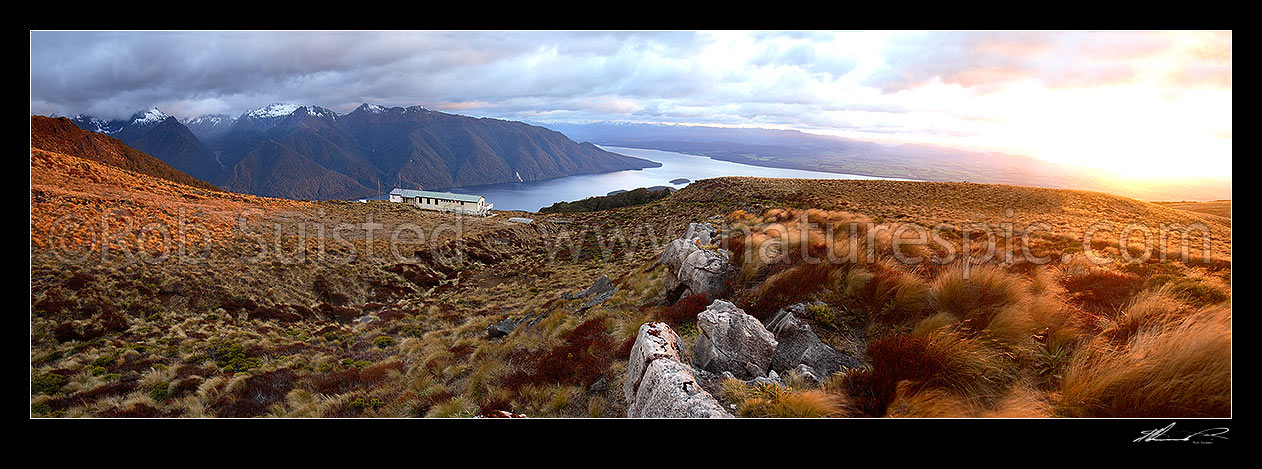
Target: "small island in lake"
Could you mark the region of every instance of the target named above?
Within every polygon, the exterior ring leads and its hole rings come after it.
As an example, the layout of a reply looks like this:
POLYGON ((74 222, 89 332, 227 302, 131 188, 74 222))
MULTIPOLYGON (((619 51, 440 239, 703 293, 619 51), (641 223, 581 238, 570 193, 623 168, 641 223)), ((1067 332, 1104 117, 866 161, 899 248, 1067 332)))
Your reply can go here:
POLYGON ((686 184, 690 182, 690 180, 686 178, 679 178, 669 181, 669 183, 677 185, 682 184, 686 184))

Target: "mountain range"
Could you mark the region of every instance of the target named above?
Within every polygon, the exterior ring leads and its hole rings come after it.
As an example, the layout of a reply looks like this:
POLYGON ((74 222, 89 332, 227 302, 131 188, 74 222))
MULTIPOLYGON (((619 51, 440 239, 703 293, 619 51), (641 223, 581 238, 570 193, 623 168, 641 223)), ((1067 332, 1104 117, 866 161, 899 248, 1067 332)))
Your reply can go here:
POLYGON ((364 104, 346 115, 313 105, 273 104, 237 116, 211 115, 180 120, 153 107, 136 113, 126 120, 107 120, 81 115, 70 120, 79 128, 113 137, 190 175, 227 190, 264 196, 297 199, 345 199, 377 195, 396 187, 438 190, 463 186, 549 179, 563 176, 655 167, 661 164, 604 151, 589 143, 576 143, 559 132, 519 122, 442 113, 417 106, 405 108, 364 104))
POLYGON ((655 162, 608 152, 592 144, 674 151, 751 165, 933 181, 960 181, 1103 191, 1148 200, 1212 200, 1232 198, 1230 181, 1185 179, 1177 182, 1127 182, 1091 169, 1069 167, 1025 156, 916 144, 890 145, 790 130, 625 123, 528 123, 443 113, 416 106, 404 108, 364 104, 345 115, 313 105, 273 104, 236 115, 214 114, 179 120, 153 107, 136 113, 128 119, 106 120, 81 115, 71 120, 82 129, 111 136, 192 176, 231 191, 294 199, 346 199, 379 195, 395 187, 441 190, 455 187, 523 181, 661 166, 655 162))

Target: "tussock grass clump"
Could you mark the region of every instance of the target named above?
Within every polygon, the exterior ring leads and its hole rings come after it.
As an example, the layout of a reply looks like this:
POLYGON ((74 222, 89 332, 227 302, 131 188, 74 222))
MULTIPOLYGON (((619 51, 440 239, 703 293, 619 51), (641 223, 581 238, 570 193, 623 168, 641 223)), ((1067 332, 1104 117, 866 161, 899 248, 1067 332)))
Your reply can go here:
POLYGON ((1027 290, 1021 278, 993 265, 959 266, 950 268, 936 279, 932 286, 932 297, 936 310, 954 315, 975 329, 982 329, 988 326, 991 321, 1001 308, 1020 302, 1027 290))
POLYGON ((1079 273, 1072 273, 1062 279, 1062 283, 1069 294, 1070 301, 1074 302, 1092 311, 1099 312, 1111 312, 1115 311, 1128 302, 1142 287, 1145 279, 1137 275, 1098 268, 1079 273))
POLYGON ((974 404, 944 389, 919 387, 914 381, 905 380, 897 383, 895 387, 895 391, 888 408, 887 416, 895 418, 959 418, 974 417, 978 412, 974 404))
POLYGON ((797 390, 791 387, 774 383, 760 383, 750 386, 738 380, 729 378, 723 384, 724 399, 737 404, 737 413, 743 417, 778 418, 809 418, 836 417, 844 415, 841 397, 818 389, 797 390))
POLYGON ((1085 333, 1082 319, 1075 309, 1067 305, 1057 296, 1046 293, 1024 296, 1019 302, 1000 308, 984 330, 988 335, 1012 346, 1026 346, 1038 337, 1052 335, 1059 337, 1079 337, 1085 333))
POLYGON ((608 404, 605 399, 599 396, 592 396, 588 401, 588 416, 594 418, 600 418, 605 417, 608 408, 608 404))
POLYGON ((215 414, 222 417, 249 417, 263 415, 275 404, 282 403, 293 386, 296 376, 292 370, 283 369, 250 376, 242 381, 238 387, 228 394, 220 396, 211 407, 215 414))
POLYGON ((745 306, 746 312, 762 321, 769 319, 772 314, 779 309, 791 304, 807 300, 819 290, 821 286, 826 284, 834 267, 828 263, 798 265, 773 275, 763 282, 752 294, 745 306))
POLYGON ((959 320, 952 315, 947 313, 938 313, 919 321, 912 330, 911 334, 915 336, 925 337, 941 329, 952 327, 958 324, 959 320))
POLYGON ((490 415, 497 411, 514 412, 513 394, 507 390, 503 389, 498 389, 485 395, 478 401, 479 415, 490 415))
POLYGON ((684 324, 692 324, 696 322, 696 318, 699 313, 705 310, 712 301, 706 293, 697 293, 683 298, 678 301, 673 305, 661 307, 657 308, 654 316, 655 320, 667 323, 677 327, 684 324))
POLYGON ((1158 289, 1142 291, 1124 309, 1113 316, 1106 316, 1100 336, 1118 343, 1124 343, 1144 329, 1160 326, 1190 315, 1196 309, 1189 305, 1170 287, 1164 286, 1158 289))
POLYGON ((1167 315, 1154 319, 1154 323, 1137 331, 1124 344, 1118 345, 1103 337, 1094 339, 1078 349, 1064 374, 1061 399, 1057 408, 1057 414, 1070 417, 1229 417, 1231 412, 1231 313, 1227 307, 1215 306, 1200 310, 1186 317, 1167 315))
POLYGON ((997 402, 994 409, 985 411, 979 416, 989 418, 1040 418, 1053 416, 1053 408, 1048 399, 1049 394, 1036 389, 1036 385, 1026 382, 1018 382, 1007 391, 997 402))
POLYGON ((426 412, 425 417, 430 418, 468 418, 476 416, 478 412, 478 407, 460 396, 455 396, 433 406, 426 412))
POLYGON ((916 276, 901 269, 889 262, 879 262, 872 265, 873 271, 869 273, 861 273, 852 268, 844 279, 845 284, 841 287, 851 301, 861 306, 871 321, 888 325, 901 325, 920 319, 929 313, 930 299, 930 288, 928 283, 916 276))
POLYGON ((1158 274, 1148 278, 1144 285, 1145 288, 1165 288, 1170 293, 1181 297, 1193 305, 1199 307, 1205 306, 1230 300, 1230 294, 1208 282, 1198 281, 1196 279, 1165 274, 1158 274))
POLYGON ((871 367, 845 373, 843 386, 854 410, 861 415, 883 416, 894 399, 901 382, 908 381, 906 393, 917 393, 925 389, 942 389, 964 398, 982 401, 994 399, 1015 377, 1013 357, 989 347, 979 338, 966 337, 948 328, 939 328, 920 335, 897 333, 874 340, 868 344, 867 354, 871 360, 871 367))
POLYGON ((518 389, 526 385, 560 383, 586 386, 596 381, 606 372, 613 358, 613 352, 617 350, 615 339, 606 329, 604 319, 599 317, 587 320, 561 336, 562 343, 547 350, 520 350, 510 354, 510 360, 517 368, 500 379, 501 384, 510 389, 518 389))

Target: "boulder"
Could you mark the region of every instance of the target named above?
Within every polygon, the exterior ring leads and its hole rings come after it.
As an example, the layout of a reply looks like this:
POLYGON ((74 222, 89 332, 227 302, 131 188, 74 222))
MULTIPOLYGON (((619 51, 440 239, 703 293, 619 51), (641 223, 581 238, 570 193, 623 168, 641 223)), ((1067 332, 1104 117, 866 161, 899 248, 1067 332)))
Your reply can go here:
POLYGON ((520 322, 527 318, 517 319, 513 319, 512 317, 508 317, 488 327, 487 332, 487 338, 498 338, 507 336, 515 330, 520 322))
POLYGON ((687 257, 694 252, 701 250, 695 242, 682 238, 671 241, 666 247, 661 258, 661 262, 666 266, 669 271, 677 271, 687 257))
POLYGON ((731 303, 723 300, 716 300, 696 317, 699 334, 694 350, 693 364, 707 371, 720 374, 726 371, 740 379, 748 379, 767 376, 777 345, 775 337, 759 321, 731 303))
POLYGON ((778 343, 771 364, 771 368, 783 374, 795 369, 804 364, 811 369, 816 379, 824 379, 844 368, 854 368, 862 365, 858 359, 837 350, 826 344, 814 333, 809 324, 798 318, 805 313, 807 303, 798 303, 779 310, 767 324, 767 328, 775 337, 778 343))
POLYGON ((635 397, 628 404, 628 417, 637 418, 724 418, 732 417, 713 396, 702 388, 692 375, 690 367, 674 359, 662 358, 651 362, 646 369, 635 397))
POLYGON ((628 417, 639 418, 679 418, 732 417, 711 394, 704 390, 692 374, 692 368, 679 361, 679 336, 665 323, 655 322, 642 325, 630 353, 624 385, 624 392, 628 405, 628 417))
POLYGON ((703 246, 713 244, 712 240, 717 234, 718 229, 709 223, 690 223, 682 239, 689 240, 697 239, 697 243, 703 246))
POLYGON ((765 377, 757 377, 744 382, 747 384, 755 386, 762 385, 784 385, 782 378, 773 370, 765 377))
POLYGON ((624 381, 624 396, 631 402, 640 384, 640 380, 648 366, 652 361, 663 358, 679 360, 679 337, 667 324, 660 322, 642 324, 639 330, 628 359, 626 379, 624 381))
POLYGON ((518 318, 508 317, 492 325, 487 328, 487 337, 493 339, 507 336, 517 330, 530 328, 555 311, 555 306, 551 311, 534 314, 527 314, 518 318))
POLYGON ((799 364, 798 367, 792 370, 804 378, 813 382, 818 383, 822 381, 819 377, 817 372, 812 368, 805 364, 799 364))
POLYGON ((731 373, 723 374, 715 374, 695 366, 691 366, 691 371, 695 379, 705 390, 713 395, 721 395, 723 391, 722 387, 724 382, 731 373))
POLYGON ((579 308, 579 311, 584 311, 602 303, 612 297, 616 291, 610 279, 606 276, 601 276, 595 280, 593 284, 588 288, 574 294, 566 293, 562 295, 565 300, 573 300, 591 297, 579 308))
POLYGON ((678 239, 671 242, 663 253, 662 262, 668 270, 665 282, 668 302, 673 303, 683 296, 701 293, 707 294, 709 298, 718 298, 726 296, 728 287, 727 280, 736 274, 736 270, 732 265, 726 252, 700 249, 694 237, 693 241, 678 239))
POLYGON ((592 383, 588 388, 588 392, 600 392, 604 391, 608 389, 608 385, 607 380, 605 375, 601 375, 599 379, 592 383))

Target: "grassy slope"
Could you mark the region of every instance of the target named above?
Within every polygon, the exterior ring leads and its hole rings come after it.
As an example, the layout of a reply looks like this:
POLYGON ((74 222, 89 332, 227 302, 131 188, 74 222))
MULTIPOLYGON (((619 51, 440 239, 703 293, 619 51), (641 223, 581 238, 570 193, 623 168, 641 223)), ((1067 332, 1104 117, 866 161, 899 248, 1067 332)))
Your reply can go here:
POLYGON ((31 148, 76 155, 118 167, 193 187, 215 191, 220 189, 209 183, 198 179, 172 167, 157 158, 125 145, 122 141, 108 136, 80 129, 67 118, 53 118, 42 116, 31 116, 31 148))
MULTIPOLYGON (((494 408, 540 416, 623 416, 621 390, 626 345, 642 322, 674 316, 661 302, 663 269, 654 263, 665 243, 681 234, 687 224, 743 211, 773 217, 776 209, 797 207, 852 211, 883 222, 1045 221, 1056 226, 1054 235, 1071 237, 1083 221, 1203 222, 1214 228, 1216 252, 1230 259, 1229 224, 1221 219, 1102 194, 973 184, 903 183, 884 181, 800 181, 734 178, 700 181, 662 201, 622 209, 563 215, 574 224, 549 224, 550 215, 535 214, 533 225, 507 224, 508 212, 492 219, 466 219, 463 234, 447 233, 430 243, 413 242, 403 253, 428 246, 465 249, 464 262, 442 262, 434 258, 390 259, 378 231, 371 250, 365 230, 346 231, 349 242, 325 258, 242 260, 262 243, 292 254, 315 241, 296 239, 298 222, 312 231, 372 220, 388 230, 408 224, 429 232, 453 218, 384 203, 300 202, 200 190, 62 154, 32 150, 32 410, 36 416, 467 416, 494 408), (137 229, 150 223, 167 226, 185 217, 195 247, 209 250, 202 263, 124 262, 119 249, 158 253, 161 243, 137 229), (582 289, 602 274, 612 278, 620 291, 604 305, 583 312, 560 295, 582 289), (545 313, 547 318, 502 340, 486 339, 485 327, 503 318, 545 313), (109 222, 112 246, 105 261, 88 227, 63 222, 68 214, 95 222, 104 214, 109 222), (55 254, 65 248, 88 248, 85 260, 73 263, 55 254), (136 222, 131 230, 123 229, 115 209, 127 209, 136 222), (351 250, 362 255, 349 262, 336 262, 351 250), (566 239, 576 241, 581 251, 565 249, 566 239), (253 236, 240 234, 239 216, 253 236), (278 220, 289 230, 273 235, 278 220), (592 386, 601 376, 606 387, 592 386)), ((804 295, 830 301, 830 310, 807 319, 834 345, 861 353, 868 338, 901 330, 871 318, 862 300, 815 289, 804 295)), ((792 394, 834 404, 852 399, 835 387, 792 394)), ((738 286, 737 301, 771 297, 760 280, 738 286)), ((1021 391, 1036 397, 1010 400, 1025 404, 1048 401, 1055 391, 1009 387, 1004 397, 1021 391)), ((903 415, 913 415, 930 393, 899 393, 903 415)), ((1221 274, 1178 267, 1164 270, 1219 285, 1221 274)), ((690 345, 697 334, 686 319, 676 326, 690 345)), ((954 402, 954 393, 933 402, 954 402)))
POLYGON ((1167 207, 1219 216, 1230 219, 1231 217, 1231 200, 1218 200, 1207 202, 1154 202, 1157 204, 1167 207))

